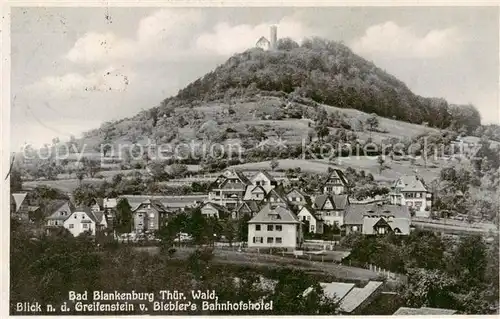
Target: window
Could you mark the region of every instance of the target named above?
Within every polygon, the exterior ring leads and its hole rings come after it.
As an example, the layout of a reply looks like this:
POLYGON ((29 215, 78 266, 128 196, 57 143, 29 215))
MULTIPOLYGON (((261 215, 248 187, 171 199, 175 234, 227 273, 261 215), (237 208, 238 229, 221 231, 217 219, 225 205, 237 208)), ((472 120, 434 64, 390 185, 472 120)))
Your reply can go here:
POLYGON ((334 221, 334 225, 338 227, 339 225, 339 221, 334 221))
POLYGON ((138 214, 138 217, 141 218, 144 216, 142 214, 138 214))
POLYGON ((256 231, 260 231, 261 229, 261 225, 255 225, 255 229, 256 231))
POLYGON ((276 237, 275 239, 277 244, 281 244, 282 242, 282 238, 280 237, 276 237))
POLYGON ((261 182, 260 181, 256 181, 256 185, 259 186, 260 186, 261 182))
POLYGON ((74 228, 74 224, 69 224, 69 229, 73 229, 74 228))
POLYGON ((149 228, 154 228, 154 224, 152 221, 149 225, 149 228))
POLYGON ((385 230, 387 230, 383 227, 379 227, 381 228, 378 228, 378 234, 385 234, 385 230))
POLYGON ((421 193, 416 193, 416 197, 419 198, 421 197, 421 193))
POLYGON ((310 231, 313 232, 315 231, 315 226, 314 225, 310 225, 310 231))
POLYGON ((88 228, 88 224, 83 224, 83 228, 85 229, 88 228))
POLYGON ((256 243, 263 243, 263 237, 253 237, 253 242, 256 243))
POLYGON ((85 214, 82 214, 81 217, 83 219, 85 219, 85 214))
POLYGON ((267 237, 267 243, 270 244, 268 243, 273 243, 274 242, 274 238, 272 237, 267 237))
POLYGON ((75 213, 74 218, 75 219, 77 219, 77 215, 75 213))
POLYGON ((357 230, 358 232, 358 226, 352 226, 352 231, 356 232, 357 230))
POLYGON ((262 181, 262 186, 265 186, 266 185, 266 181, 262 181))
POLYGON ((274 197, 270 197, 270 201, 273 202, 274 202, 275 198, 274 200, 274 197))
POLYGON ((310 221, 310 216, 307 216, 306 219, 308 221, 310 221))
POLYGON ((267 231, 273 231, 274 229, 273 225, 267 225, 267 231))
POLYGON ((276 225, 275 228, 276 231, 282 231, 282 225, 276 225))
POLYGON ((325 212, 325 216, 331 216, 331 213, 329 212, 325 212))
POLYGON ((149 216, 150 218, 154 218, 155 216, 155 214, 154 213, 150 213, 149 216))

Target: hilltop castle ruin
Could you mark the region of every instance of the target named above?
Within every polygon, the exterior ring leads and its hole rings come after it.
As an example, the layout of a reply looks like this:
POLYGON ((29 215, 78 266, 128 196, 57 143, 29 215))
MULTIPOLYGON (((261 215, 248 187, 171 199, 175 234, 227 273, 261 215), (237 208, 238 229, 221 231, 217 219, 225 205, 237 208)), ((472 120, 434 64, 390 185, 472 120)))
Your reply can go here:
POLYGON ((273 24, 270 28, 270 40, 263 36, 256 42, 256 47, 260 48, 264 50, 276 50, 277 48, 277 26, 273 24))

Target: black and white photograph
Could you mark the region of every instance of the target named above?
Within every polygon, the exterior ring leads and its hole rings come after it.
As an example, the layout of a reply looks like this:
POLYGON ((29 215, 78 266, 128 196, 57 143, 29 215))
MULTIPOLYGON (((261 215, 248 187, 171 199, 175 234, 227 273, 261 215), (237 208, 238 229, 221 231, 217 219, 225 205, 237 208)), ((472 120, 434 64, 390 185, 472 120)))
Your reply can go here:
POLYGON ((499 95, 499 5, 352 6, 348 3, 253 4, 166 2, 162 5, 95 3, 19 5, 14 2, 4 4, 2 58, 3 83, 2 128, 3 148, 2 187, 5 211, 10 203, 10 222, 5 214, 3 242, 10 241, 4 275, 10 316, 149 316, 153 315, 206 316, 336 315, 341 316, 412 316, 499 315, 500 112, 499 95))

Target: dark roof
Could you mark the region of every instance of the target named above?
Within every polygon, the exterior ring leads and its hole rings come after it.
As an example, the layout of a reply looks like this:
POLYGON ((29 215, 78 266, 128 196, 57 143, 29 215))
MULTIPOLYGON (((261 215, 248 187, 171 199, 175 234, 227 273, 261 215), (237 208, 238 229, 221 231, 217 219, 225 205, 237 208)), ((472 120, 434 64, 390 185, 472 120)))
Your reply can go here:
POLYGON ((240 171, 235 170, 234 172, 237 177, 244 183, 248 185, 249 184, 251 184, 250 180, 240 171))
POLYGON ((286 208, 281 206, 273 207, 273 208, 268 204, 263 207, 256 216, 253 217, 248 223, 287 223, 300 224, 300 222, 296 215, 290 210, 286 208), (276 219, 271 218, 270 215, 276 216, 276 219))
POLYGON ((140 203, 134 210, 134 211, 138 209, 142 204, 151 204, 151 207, 159 212, 166 212, 166 209, 164 205, 159 200, 155 199, 150 199, 148 198, 140 203))
POLYGON ((324 185, 328 184, 328 183, 333 176, 338 176, 339 178, 345 186, 348 182, 347 183, 347 179, 344 174, 340 169, 333 169, 333 171, 328 175, 326 180, 324 184, 324 185))
POLYGON ((283 203, 288 204, 288 201, 284 192, 281 188, 277 187, 273 188, 267 193, 262 202, 267 202, 268 199, 272 196, 280 198, 283 203))
POLYGON ((48 203, 45 209, 49 217, 51 215, 63 206, 64 204, 69 203, 70 209, 73 211, 75 207, 73 205, 69 200, 59 200, 55 199, 57 200, 53 200, 48 203))
POLYGON ((304 208, 308 210, 313 217, 314 218, 317 220, 323 220, 321 216, 316 212, 316 210, 309 205, 305 204, 302 208, 299 209, 299 214, 304 208))
POLYGON ((348 206, 345 213, 344 218, 344 224, 357 225, 363 225, 363 216, 377 216, 381 217, 394 216, 394 218, 404 218, 411 219, 411 215, 407 206, 391 205, 369 204, 354 204, 348 206))
POLYGON ((240 212, 241 210, 245 210, 245 209, 249 212, 257 212, 261 209, 260 208, 257 202, 257 201, 249 200, 250 201, 245 201, 238 205, 236 209, 235 210, 236 212, 240 212))
POLYGON ((228 209, 225 207, 219 204, 212 202, 205 202, 199 207, 201 208, 205 206, 210 205, 214 207, 216 209, 221 212, 228 212, 228 209))
POLYGON ((415 308, 401 307, 392 315, 432 315, 436 316, 441 315, 452 315, 456 313, 457 312, 456 310, 439 308, 431 308, 427 307, 415 308))
POLYGON ((335 206, 335 209, 340 210, 345 210, 346 208, 349 204, 349 200, 348 195, 344 194, 345 195, 331 195, 331 197, 335 206))
POLYGON ((261 171, 259 172, 263 174, 271 181, 276 181, 276 180, 273 176, 268 173, 270 172, 265 171, 261 171))
MULTIPOLYGON (((323 209, 323 208, 328 198, 329 200, 330 196, 326 194, 321 194, 323 195, 319 195, 314 198, 314 206, 318 209, 323 209)), ((331 200, 332 204, 333 206, 333 200, 331 200)))

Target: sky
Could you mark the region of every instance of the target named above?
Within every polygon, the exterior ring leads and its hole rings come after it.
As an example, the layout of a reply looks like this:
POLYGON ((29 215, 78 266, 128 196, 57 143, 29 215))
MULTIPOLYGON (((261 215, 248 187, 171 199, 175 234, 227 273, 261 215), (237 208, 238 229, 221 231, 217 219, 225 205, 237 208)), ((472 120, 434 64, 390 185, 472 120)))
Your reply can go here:
POLYGON ((165 98, 174 95, 185 86, 226 61, 231 55, 253 47, 261 35, 268 37, 270 24, 278 25, 278 37, 290 37, 298 41, 306 37, 317 36, 344 43, 356 53, 402 80, 414 93, 428 97, 442 97, 451 103, 475 105, 481 113, 483 124, 500 123, 498 98, 499 60, 498 48, 499 36, 498 7, 336 7, 302 8, 285 7, 271 8, 56 8, 11 8, 11 148, 16 149, 26 143, 39 146, 57 137, 65 141, 72 135, 78 137, 82 132, 99 127, 103 122, 129 117, 141 111, 158 105, 165 98))

